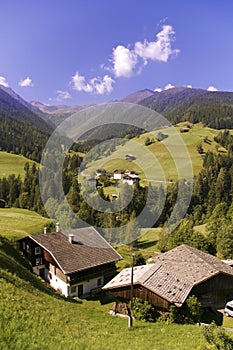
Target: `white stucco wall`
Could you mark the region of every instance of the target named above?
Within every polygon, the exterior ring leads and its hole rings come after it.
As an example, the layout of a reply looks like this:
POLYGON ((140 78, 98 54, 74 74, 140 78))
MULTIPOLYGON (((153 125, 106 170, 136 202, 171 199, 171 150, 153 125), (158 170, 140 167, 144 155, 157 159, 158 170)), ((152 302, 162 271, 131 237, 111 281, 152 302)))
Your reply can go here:
POLYGON ((78 296, 78 287, 79 285, 83 285, 83 295, 86 295, 90 293, 92 289, 99 288, 103 286, 104 279, 102 275, 99 276, 95 278, 72 285, 72 287, 76 287, 76 291, 73 293, 71 293, 71 286, 70 286, 63 281, 52 272, 46 269, 45 270, 45 278, 51 286, 53 288, 58 291, 66 297, 70 296, 73 297, 78 296), (97 283, 98 279, 101 279, 101 285, 98 286, 97 283))
POLYGON ((101 288, 103 284, 103 276, 101 275, 93 279, 86 281, 78 283, 79 284, 72 285, 72 287, 76 287, 76 291, 75 293, 71 293, 71 287, 69 287, 69 296, 75 297, 73 296, 78 296, 78 287, 79 285, 83 285, 83 295, 88 294, 90 293, 92 289, 99 288, 101 288), (98 287, 97 282, 100 277, 101 279, 101 286, 100 284, 98 287))
POLYGON ((52 287, 56 290, 60 291, 60 293, 64 295, 66 298, 68 295, 68 285, 54 274, 46 269, 45 272, 45 277, 47 281, 48 281, 51 286, 52 287))
POLYGON ((114 172, 113 178, 116 180, 121 180, 123 176, 123 174, 115 173, 114 172))

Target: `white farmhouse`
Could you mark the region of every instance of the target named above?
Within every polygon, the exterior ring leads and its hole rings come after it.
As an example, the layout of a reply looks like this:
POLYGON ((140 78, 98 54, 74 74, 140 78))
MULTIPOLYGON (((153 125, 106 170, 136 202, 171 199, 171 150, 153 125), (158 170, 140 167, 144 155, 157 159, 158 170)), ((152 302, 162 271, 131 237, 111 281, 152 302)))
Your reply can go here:
POLYGON ((66 297, 84 297, 100 291, 101 287, 115 275, 116 270, 115 263, 122 258, 100 234, 92 227, 68 230, 60 232, 58 225, 56 232, 33 235, 24 238, 19 241, 21 250, 25 258, 32 267, 33 272, 45 280, 56 290, 66 297))

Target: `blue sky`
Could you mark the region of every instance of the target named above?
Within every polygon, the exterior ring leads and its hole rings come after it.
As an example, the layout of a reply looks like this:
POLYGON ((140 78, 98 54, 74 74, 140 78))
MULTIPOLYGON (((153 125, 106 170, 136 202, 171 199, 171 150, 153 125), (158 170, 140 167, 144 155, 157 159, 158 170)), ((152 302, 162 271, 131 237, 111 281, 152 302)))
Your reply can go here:
POLYGON ((49 104, 73 104, 100 103, 121 98, 132 92, 146 88, 153 90, 176 86, 189 86, 214 90, 233 91, 233 2, 229 0, 204 0, 200 1, 174 0, 163 1, 151 0, 49 0, 32 1, 28 0, 1 0, 0 6, 0 84, 9 86, 27 100, 36 100, 49 104))

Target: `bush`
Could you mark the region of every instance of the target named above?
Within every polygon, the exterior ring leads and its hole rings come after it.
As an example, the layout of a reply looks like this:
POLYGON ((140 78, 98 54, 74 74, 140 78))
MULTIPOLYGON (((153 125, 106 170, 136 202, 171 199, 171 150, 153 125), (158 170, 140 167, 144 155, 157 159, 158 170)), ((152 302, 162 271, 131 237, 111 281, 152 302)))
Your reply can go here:
POLYGON ((141 253, 137 253, 139 254, 135 254, 134 260, 134 264, 135 266, 144 265, 146 264, 146 260, 141 253))
POLYGON ((203 328, 203 334, 206 341, 206 344, 200 349, 205 350, 209 349, 218 350, 232 350, 233 348, 233 339, 229 336, 228 336, 223 328, 219 327, 213 322, 208 326, 203 328))
POLYGON ((158 316, 155 308, 151 304, 146 301, 144 303, 141 299, 137 298, 134 298, 133 301, 133 316, 138 320, 143 320, 149 322, 154 322, 158 316))
POLYGON ((200 320, 201 303, 198 301, 197 297, 193 295, 188 298, 185 303, 181 308, 177 308, 175 305, 171 305, 169 309, 169 323, 193 324, 199 322, 200 320))
POLYGON ((185 311, 186 323, 195 323, 200 322, 201 304, 198 300, 196 296, 192 295, 194 296, 190 296, 186 301, 185 306, 185 311))

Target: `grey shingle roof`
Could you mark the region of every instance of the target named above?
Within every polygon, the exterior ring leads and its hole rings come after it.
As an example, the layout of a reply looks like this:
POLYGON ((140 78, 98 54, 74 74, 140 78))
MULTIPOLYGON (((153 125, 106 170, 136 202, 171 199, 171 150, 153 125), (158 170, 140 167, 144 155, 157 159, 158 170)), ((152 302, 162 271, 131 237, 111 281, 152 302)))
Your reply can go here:
POLYGON ((188 280, 194 285, 199 283, 221 272, 227 274, 233 275, 233 269, 229 266, 224 263, 219 259, 211 255, 194 248, 187 245, 183 244, 157 257, 155 261, 160 261, 163 265, 172 272, 176 273, 183 276, 184 278, 188 280))
MULTIPOLYGON (((178 306, 181 306, 184 302, 194 286, 220 273, 227 274, 233 276, 233 268, 227 265, 217 258, 209 254, 200 251, 187 245, 181 245, 157 257, 154 264, 144 265, 139 272, 135 270, 141 266, 134 268, 134 284, 140 284, 160 296, 172 303, 174 303, 178 306)), ((115 289, 120 287, 129 285, 131 280, 131 274, 130 269, 125 269, 111 281, 102 288, 108 290, 115 289)))
POLYGON ((103 238, 95 228, 91 227, 86 227, 84 228, 64 230, 61 232, 68 237, 71 234, 75 235, 74 236, 74 241, 90 247, 107 248, 112 248, 108 242, 103 238))
POLYGON ((144 276, 142 281, 142 285, 170 302, 175 304, 181 306, 187 297, 192 288, 192 283, 181 276, 171 271, 159 263, 155 263, 151 269, 148 273, 149 276, 144 276))
POLYGON ((44 234, 40 234, 31 236, 29 237, 36 242, 51 254, 64 274, 70 274, 74 272, 79 271, 109 263, 119 261, 121 257, 99 234, 99 233, 93 229, 91 233, 89 228, 85 229, 70 230, 68 231, 44 234), (78 242, 70 243, 68 239, 68 232, 73 234, 77 238, 78 236, 78 242), (92 237, 94 241, 90 241, 92 237))
MULTIPOLYGON (((131 268, 125 268, 116 276, 109 282, 105 285, 103 289, 109 289, 114 288, 118 286, 126 286, 130 284, 131 282, 131 268)), ((143 277, 147 271, 151 269, 151 265, 142 265, 140 266, 135 266, 133 270, 133 278, 134 284, 136 284, 140 283, 142 275, 143 277)))

